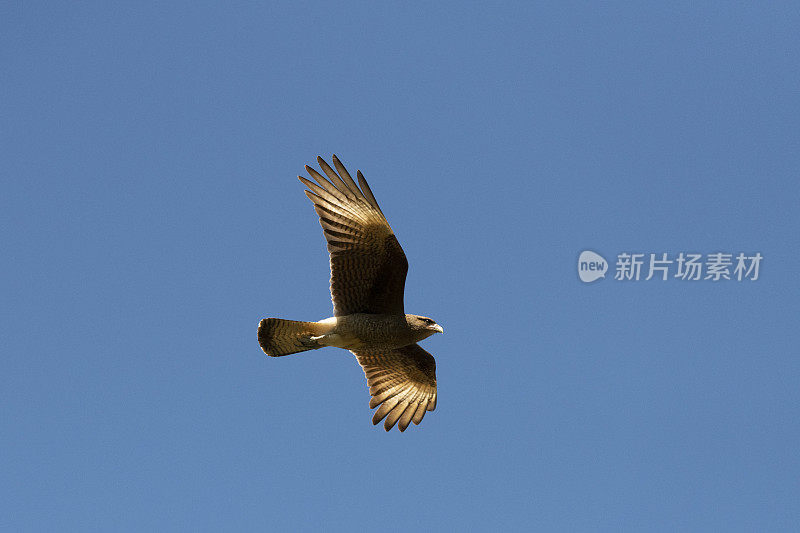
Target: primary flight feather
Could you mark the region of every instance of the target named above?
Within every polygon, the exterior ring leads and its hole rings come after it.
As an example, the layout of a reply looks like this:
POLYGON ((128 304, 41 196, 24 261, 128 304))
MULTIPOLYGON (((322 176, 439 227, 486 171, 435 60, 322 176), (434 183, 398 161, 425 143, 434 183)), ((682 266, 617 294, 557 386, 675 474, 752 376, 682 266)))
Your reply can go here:
POLYGON ((430 318, 404 313, 403 297, 408 262, 402 249, 361 172, 357 172, 358 185, 334 154, 333 169, 321 157, 317 159, 324 176, 309 166, 304 167, 316 183, 302 176, 297 177, 309 188, 304 192, 313 203, 325 236, 330 257, 331 275, 330 288, 334 311, 333 317, 316 322, 303 322, 272 318, 262 319, 258 328, 258 343, 267 355, 275 357, 330 346, 348 349, 355 355, 365 374, 371 395, 370 408, 377 407, 372 420, 374 425, 385 419, 384 426, 387 432, 396 424, 402 433, 412 421, 419 425, 426 412, 436 408, 437 392, 434 357, 416 343, 443 329, 430 318))

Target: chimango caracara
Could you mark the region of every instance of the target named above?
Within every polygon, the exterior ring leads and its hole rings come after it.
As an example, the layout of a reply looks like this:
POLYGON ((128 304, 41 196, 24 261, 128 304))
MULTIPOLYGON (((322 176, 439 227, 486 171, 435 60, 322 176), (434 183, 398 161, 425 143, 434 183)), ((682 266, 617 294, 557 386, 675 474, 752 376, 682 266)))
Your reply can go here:
POLYGON ((303 322, 272 318, 262 319, 258 328, 258 339, 264 353, 274 357, 330 346, 349 350, 355 355, 365 374, 371 393, 370 408, 379 406, 372 419, 374 425, 385 419, 384 427, 388 432, 396 423, 402 433, 411 422, 419 424, 427 412, 436 408, 437 390, 434 358, 416 343, 444 329, 430 318, 405 313, 403 301, 408 262, 402 249, 361 172, 357 172, 359 188, 337 157, 333 155, 334 170, 320 157, 318 162, 327 179, 309 166, 304 167, 319 185, 303 177, 298 177, 310 190, 305 191, 320 218, 330 256, 331 276, 330 286, 335 316, 316 322, 303 322))

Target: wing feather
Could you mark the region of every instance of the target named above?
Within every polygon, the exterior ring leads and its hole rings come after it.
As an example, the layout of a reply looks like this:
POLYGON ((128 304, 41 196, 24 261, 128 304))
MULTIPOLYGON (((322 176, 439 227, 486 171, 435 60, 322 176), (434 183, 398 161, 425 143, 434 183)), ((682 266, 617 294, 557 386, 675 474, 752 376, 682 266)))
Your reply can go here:
POLYGON ((346 186, 352 190, 358 190, 358 187, 344 166, 340 161, 336 155, 334 154, 332 158, 335 167, 338 173, 341 177, 346 186))
POLYGON ((305 165, 305 170, 316 180, 320 187, 321 187, 327 192, 338 199, 343 200, 347 197, 312 167, 305 165))
POLYGON ((418 404, 418 406, 412 418, 412 422, 417 426, 422 420, 427 410, 428 401, 424 400, 418 404))
POLYGON ((335 204, 340 201, 339 197, 308 179, 302 176, 298 176, 298 179, 312 191, 317 196, 326 200, 331 203, 335 204))
POLYGON ((375 208, 382 214, 382 212, 366 180, 360 170, 358 170, 357 175, 358 181, 364 194, 371 204, 375 208))
POLYGON ((318 163, 325 174, 334 186, 345 195, 346 198, 352 201, 358 201, 358 197, 354 190, 350 189, 346 183, 342 179, 321 157, 317 158, 318 163))
POLYGON ((422 389, 417 389, 409 402, 408 407, 407 407, 398 421, 398 429, 403 433, 410 423, 419 403, 419 400, 422 394, 422 389))

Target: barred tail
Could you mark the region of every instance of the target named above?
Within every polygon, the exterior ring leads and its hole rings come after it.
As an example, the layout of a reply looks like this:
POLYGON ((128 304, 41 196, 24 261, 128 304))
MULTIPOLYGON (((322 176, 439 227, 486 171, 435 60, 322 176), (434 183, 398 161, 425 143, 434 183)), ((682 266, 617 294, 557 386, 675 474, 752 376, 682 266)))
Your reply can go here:
POLYGON ((310 337, 323 335, 326 328, 315 322, 303 322, 273 318, 261 319, 258 329, 258 338, 261 348, 267 355, 276 357, 323 347, 310 337))

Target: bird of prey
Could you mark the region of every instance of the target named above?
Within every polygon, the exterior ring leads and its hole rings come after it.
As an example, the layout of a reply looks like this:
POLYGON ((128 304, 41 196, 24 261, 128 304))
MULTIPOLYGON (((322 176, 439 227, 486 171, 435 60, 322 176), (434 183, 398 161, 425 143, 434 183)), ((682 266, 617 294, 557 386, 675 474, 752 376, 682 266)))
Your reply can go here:
POLYGON ((258 329, 259 345, 268 356, 276 357, 331 346, 349 350, 355 355, 365 374, 371 395, 370 408, 379 406, 371 420, 375 425, 385 418, 384 427, 387 432, 396 424, 402 433, 411 422, 419 424, 427 411, 434 411, 438 399, 434 357, 416 343, 444 329, 431 318, 405 313, 403 299, 408 263, 404 252, 380 208, 361 171, 357 172, 358 186, 337 157, 333 155, 334 170, 319 156, 317 160, 327 179, 309 165, 304 168, 317 183, 298 175, 299 180, 310 190, 303 191, 313 203, 326 239, 330 258, 333 317, 315 322, 303 322, 272 318, 261 319, 258 329))

